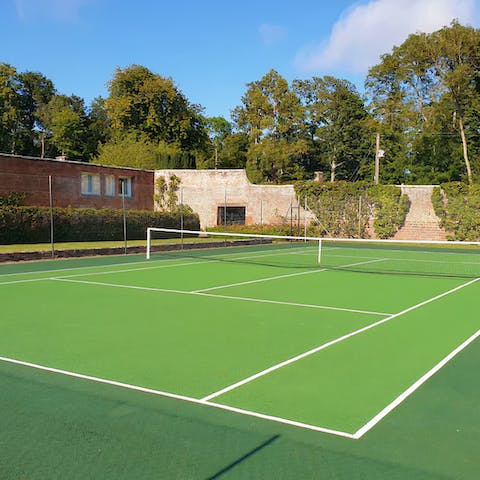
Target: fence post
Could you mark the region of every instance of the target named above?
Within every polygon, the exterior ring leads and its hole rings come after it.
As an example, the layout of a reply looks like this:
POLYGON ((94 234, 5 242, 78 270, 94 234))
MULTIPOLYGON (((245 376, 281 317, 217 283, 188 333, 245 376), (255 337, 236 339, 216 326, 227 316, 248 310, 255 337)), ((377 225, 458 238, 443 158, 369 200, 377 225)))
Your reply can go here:
POLYGON ((361 228, 362 218, 361 214, 362 210, 362 197, 360 194, 359 199, 358 218, 358 234, 360 239, 362 236, 362 226, 361 228))
POLYGON ((52 181, 52 177, 50 174, 48 178, 49 186, 49 194, 50 216, 50 233, 51 251, 51 255, 53 259, 55 257, 54 236, 54 225, 53 204, 53 196, 52 181))
POLYGON ((304 234, 305 240, 304 240, 306 243, 307 231, 307 198, 305 195, 304 200, 304 234))
POLYGON ((180 193, 181 215, 180 220, 181 226, 180 224, 181 234, 181 250, 185 249, 184 248, 184 231, 183 233, 184 227, 184 195, 183 186, 181 186, 180 193))
POLYGON ((124 254, 127 255, 127 223, 126 219, 125 202, 125 180, 123 179, 121 180, 122 190, 122 204, 123 224, 124 248, 124 254))

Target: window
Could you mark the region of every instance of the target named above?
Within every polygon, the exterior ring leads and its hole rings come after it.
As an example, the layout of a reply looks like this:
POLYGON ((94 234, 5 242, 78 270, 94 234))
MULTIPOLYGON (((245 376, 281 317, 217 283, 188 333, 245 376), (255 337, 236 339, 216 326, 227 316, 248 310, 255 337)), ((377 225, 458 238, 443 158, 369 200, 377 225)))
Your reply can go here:
POLYGON ((100 174, 85 173, 81 173, 81 193, 84 195, 100 195, 100 174))
POLYGON ((119 178, 118 187, 118 192, 119 196, 132 197, 132 178, 128 177, 123 177, 125 178, 119 178))
POLYGON ((230 225, 245 225, 246 211, 246 207, 232 207, 218 206, 217 215, 217 225, 223 225, 225 224, 230 225))
POLYGON ((106 175, 104 178, 105 183, 104 186, 104 195, 107 196, 111 197, 115 196, 115 176, 113 175, 106 175))

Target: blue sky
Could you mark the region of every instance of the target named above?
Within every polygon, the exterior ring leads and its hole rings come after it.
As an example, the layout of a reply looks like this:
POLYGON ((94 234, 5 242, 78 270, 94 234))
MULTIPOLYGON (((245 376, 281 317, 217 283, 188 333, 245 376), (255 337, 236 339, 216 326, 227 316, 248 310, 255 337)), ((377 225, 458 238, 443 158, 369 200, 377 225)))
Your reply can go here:
POLYGON ((288 80, 329 74, 351 80, 361 88, 368 67, 377 63, 380 54, 390 51, 393 45, 401 43, 410 32, 435 30, 457 18, 463 23, 479 27, 480 0, 304 0, 300 2, 281 0, 245 0, 238 2, 207 0, 0 0, 0 27, 3 39, 0 49, 0 62, 10 63, 20 71, 31 70, 41 72, 53 81, 59 93, 80 95, 88 104, 95 96, 107 96, 106 83, 111 79, 116 66, 123 68, 131 64, 140 64, 163 76, 171 77, 191 102, 201 104, 209 116, 221 115, 230 120, 230 111, 240 103, 248 82, 258 80, 273 67, 288 80))

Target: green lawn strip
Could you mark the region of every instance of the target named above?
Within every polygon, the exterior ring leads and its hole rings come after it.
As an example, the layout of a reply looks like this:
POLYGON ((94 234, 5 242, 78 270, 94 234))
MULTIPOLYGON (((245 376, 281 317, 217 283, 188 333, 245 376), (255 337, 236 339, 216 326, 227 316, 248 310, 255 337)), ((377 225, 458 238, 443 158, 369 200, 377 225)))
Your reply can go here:
POLYGON ((371 322, 373 317, 339 312, 328 312, 303 308, 221 299, 52 281, 1 286, 2 316, 0 323, 0 355, 39 364, 180 394, 202 397, 226 385, 311 348, 317 344, 337 337, 371 322))
POLYGON ((356 309, 392 313, 396 313, 412 305, 427 299, 465 282, 465 279, 451 278, 369 274, 354 272, 341 272, 329 270, 310 274, 304 276, 288 277, 272 281, 214 290, 210 293, 259 298, 281 301, 333 306, 356 309))
MULTIPOLYGON (((117 241, 105 241, 83 242, 59 242, 54 244, 55 251, 92 249, 113 248, 123 248, 126 243, 122 240, 117 241)), ((0 253, 12 253, 35 252, 51 251, 51 243, 44 243, 40 244, 26 244, 0 245, 0 253)), ((169 239, 152 239, 152 245, 181 244, 182 238, 171 238, 169 239)), ((213 242, 212 238, 204 238, 188 237, 182 240, 185 243, 204 243, 213 242)), ((126 245, 131 247, 136 246, 146 247, 146 240, 128 240, 126 245)))
POLYGON ((385 407, 412 384, 480 328, 475 311, 479 290, 478 284, 471 286, 430 303, 377 327, 265 376, 217 398, 217 402, 311 424, 353 433, 385 407))

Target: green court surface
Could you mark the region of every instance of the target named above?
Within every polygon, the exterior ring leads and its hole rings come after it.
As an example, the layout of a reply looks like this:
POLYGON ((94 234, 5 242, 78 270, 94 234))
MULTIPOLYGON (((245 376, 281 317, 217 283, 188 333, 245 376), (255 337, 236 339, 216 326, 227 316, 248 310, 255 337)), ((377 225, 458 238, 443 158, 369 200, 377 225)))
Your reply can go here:
POLYGON ((480 253, 473 249, 397 248, 323 245, 322 263, 318 265, 318 246, 306 243, 270 244, 156 254, 148 261, 140 255, 0 265, 0 478, 6 479, 304 479, 477 479, 480 471, 479 341, 480 253))

